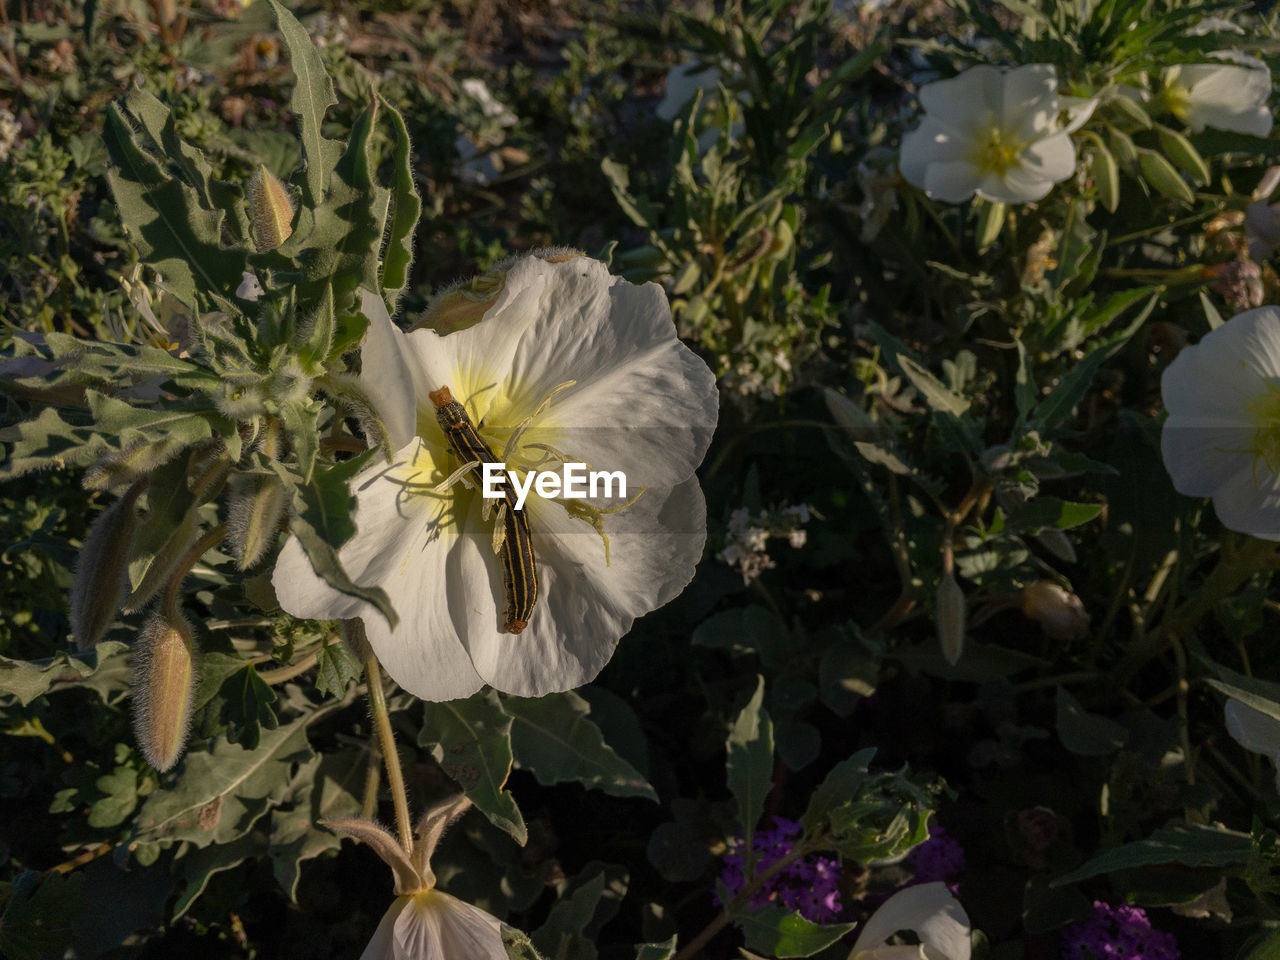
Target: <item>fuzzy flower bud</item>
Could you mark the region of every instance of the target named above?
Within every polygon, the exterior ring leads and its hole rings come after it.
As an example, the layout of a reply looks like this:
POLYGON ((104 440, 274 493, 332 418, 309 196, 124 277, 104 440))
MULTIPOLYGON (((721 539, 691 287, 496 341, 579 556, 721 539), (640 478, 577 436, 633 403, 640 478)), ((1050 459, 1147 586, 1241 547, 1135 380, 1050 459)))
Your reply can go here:
POLYGON ((965 597, 952 572, 948 571, 943 577, 937 590, 936 601, 938 635, 943 656, 953 666, 958 662, 963 652, 966 620, 965 597))
POLYGON ((1040 623, 1046 635, 1057 640, 1078 640, 1086 636, 1089 628, 1089 617, 1080 598, 1050 580, 1040 580, 1023 589, 1021 610, 1027 617, 1040 623))
POLYGON ((238 556, 238 564, 241 570, 246 570, 258 562, 275 540, 287 503, 287 493, 282 483, 274 477, 237 477, 234 482, 229 508, 228 525, 230 538, 238 556))
POLYGON ((489 308, 495 304, 504 287, 507 270, 501 266, 497 266, 474 278, 455 285, 434 297, 420 320, 412 329, 429 328, 442 335, 471 327, 480 321, 489 308))
POLYGON ((166 617, 156 613, 146 623, 135 646, 133 661, 133 705, 135 733, 142 753, 154 768, 162 772, 171 768, 180 757, 188 735, 195 684, 195 645, 190 625, 179 613, 166 617))
POLYGON ((69 604, 72 633, 78 649, 86 650, 95 646, 116 616, 122 604, 127 583, 127 564, 136 522, 134 506, 143 486, 137 483, 127 494, 116 501, 96 518, 83 543, 77 559, 69 604))
POLYGON ((248 195, 250 211, 252 236, 258 252, 263 253, 278 248, 293 232, 294 205, 285 185, 266 168, 264 164, 260 164, 248 184, 248 195))

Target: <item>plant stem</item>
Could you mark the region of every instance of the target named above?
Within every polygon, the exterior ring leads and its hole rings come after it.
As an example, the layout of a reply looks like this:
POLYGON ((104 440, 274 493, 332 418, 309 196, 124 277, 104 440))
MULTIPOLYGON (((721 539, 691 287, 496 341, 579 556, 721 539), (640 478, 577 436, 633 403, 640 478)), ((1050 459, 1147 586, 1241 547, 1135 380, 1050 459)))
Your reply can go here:
POLYGON ((403 776, 382 683, 380 666, 376 657, 371 655, 364 664, 371 712, 373 716, 394 805, 397 830, 401 845, 407 855, 413 855, 413 837, 403 776))
POLYGON ((168 581, 160 608, 165 617, 174 621, 177 617, 177 594, 182 582, 194 566, 206 552, 221 543, 228 533, 228 525, 224 522, 216 525, 199 538, 175 566, 173 574, 168 581))

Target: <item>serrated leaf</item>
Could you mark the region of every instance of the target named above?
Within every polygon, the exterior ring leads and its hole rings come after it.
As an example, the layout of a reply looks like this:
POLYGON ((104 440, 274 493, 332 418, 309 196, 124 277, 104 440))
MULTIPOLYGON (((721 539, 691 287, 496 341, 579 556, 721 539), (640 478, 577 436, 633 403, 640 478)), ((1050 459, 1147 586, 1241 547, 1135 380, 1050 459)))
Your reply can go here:
POLYGON ((805 833, 810 834, 822 829, 831 811, 855 795, 868 778, 869 766, 876 752, 876 748, 867 748, 856 753, 848 759, 839 763, 829 771, 822 783, 812 794, 802 820, 805 833))
POLYGON ((1248 834, 1215 827, 1197 826, 1156 830, 1149 838, 1120 846, 1093 858, 1080 867, 1052 881, 1051 886, 1058 887, 1121 870, 1130 870, 1148 866, 1179 864, 1190 867, 1227 867, 1248 863, 1253 853, 1253 841, 1248 834))
POLYGON ((772 957, 781 958, 809 957, 834 943, 854 928, 855 924, 849 923, 820 926, 809 921, 798 913, 779 906, 752 907, 743 906, 733 910, 733 921, 744 933, 747 949, 772 957))
POLYGON ((38 470, 50 468, 85 467, 96 461, 111 448, 106 440, 88 427, 74 425, 65 421, 53 407, 45 407, 34 420, 26 421, 0 430, 0 440, 13 444, 8 455, 0 466, 0 479, 14 478, 38 470))
POLYGON ((347 645, 338 638, 322 645, 317 654, 316 688, 322 695, 338 697, 343 696, 351 683, 358 680, 363 669, 347 645))
POLYGON ((389 313, 394 314, 399 294, 408 283, 410 266, 413 260, 413 239, 422 208, 422 203, 414 181, 409 139, 402 116, 389 102, 380 97, 383 107, 389 114, 395 139, 392 163, 393 175, 390 198, 391 212, 381 274, 381 286, 389 313))
POLYGON ((303 200, 311 208, 318 207, 325 195, 329 176, 342 152, 342 143, 323 136, 322 128, 326 111, 338 102, 332 81, 326 71, 322 57, 307 32, 289 10, 278 0, 269 0, 289 55, 291 68, 296 81, 289 105, 298 119, 305 165, 302 180, 303 200))
POLYGON ((762 706, 765 687, 764 677, 758 676, 755 692, 734 721, 726 742, 726 778, 729 789, 737 803, 738 818, 744 830, 744 852, 747 862, 746 876, 754 875, 754 857, 753 840, 756 826, 763 812, 765 800, 772 786, 774 744, 772 724, 769 716, 762 706))
POLYGON ((226 844, 215 844, 189 852, 176 863, 175 870, 181 878, 180 892, 172 911, 172 918, 176 920, 186 913, 204 891, 214 875, 234 868, 249 858, 255 858, 265 852, 266 838, 260 832, 252 831, 226 844))
POLYGON ((0 696, 13 696, 23 707, 39 696, 54 690, 73 687, 91 687, 105 699, 108 692, 127 689, 129 685, 128 644, 108 640, 100 643, 91 650, 79 652, 61 652, 50 658, 31 661, 0 657, 0 696))
POLYGON ((238 743, 250 750, 256 749, 260 743, 262 729, 273 730, 278 726, 278 719, 272 706, 277 700, 276 694, 262 679, 252 665, 246 664, 244 668, 228 677, 219 688, 219 694, 223 700, 221 719, 228 725, 227 736, 231 742, 238 743))
POLYGON ((357 816, 361 808, 360 792, 368 770, 368 754, 366 750, 350 749, 315 757, 298 768, 285 803, 293 805, 288 809, 275 809, 272 814, 269 846, 274 876, 291 901, 295 902, 302 863, 341 846, 342 837, 316 824, 325 819, 357 816))
POLYGON ((167 175, 157 162, 137 144, 135 134, 118 106, 112 104, 102 132, 112 163, 107 175, 121 218, 139 249, 140 256, 157 270, 166 286, 181 302, 198 307, 197 292, 225 294, 236 289, 247 262, 243 253, 221 247, 222 212, 203 209, 193 189, 167 175))
POLYGON ((522 846, 527 842, 527 829, 513 796, 504 788, 513 762, 511 735, 513 719, 504 711, 495 691, 477 693, 470 698, 427 705, 425 723, 418 737, 419 745, 437 747, 433 754, 448 776, 458 782, 478 809, 495 825, 507 833, 522 846))
POLYGON ((931 409, 959 417, 969 409, 970 402, 951 391, 930 372, 904 353, 897 356, 897 361, 903 372, 920 393, 931 409))
POLYGON ((595 960, 597 953, 594 943, 583 935, 584 929, 591 921, 604 893, 605 874, 599 873, 553 906, 545 923, 530 935, 530 939, 536 949, 545 955, 562 960, 595 960))
POLYGON ((581 696, 571 691, 537 698, 506 697, 501 704, 514 719, 511 731, 511 744, 515 764, 522 769, 527 769, 544 785, 573 781, 618 797, 643 797, 657 801, 657 796, 651 785, 606 743, 599 729, 589 718, 590 706, 581 696))
POLYGON ((211 751, 187 753, 182 762, 181 775, 171 787, 151 793, 134 821, 134 839, 142 845, 184 839, 200 849, 212 843, 224 844, 246 834, 271 805, 279 802, 287 793, 294 764, 307 761, 314 755, 306 736, 306 727, 329 710, 323 707, 274 730, 263 733, 258 749, 249 750, 228 741, 217 741, 211 751))

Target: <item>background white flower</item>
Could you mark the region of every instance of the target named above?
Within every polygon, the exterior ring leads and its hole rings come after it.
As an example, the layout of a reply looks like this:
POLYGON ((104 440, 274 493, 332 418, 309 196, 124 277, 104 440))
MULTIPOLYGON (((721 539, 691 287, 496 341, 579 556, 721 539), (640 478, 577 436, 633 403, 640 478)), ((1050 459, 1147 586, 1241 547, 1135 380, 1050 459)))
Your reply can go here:
POLYGON ((1224 709, 1225 724, 1229 735, 1247 750, 1267 756, 1276 767, 1276 788, 1280 791, 1280 721, 1234 698, 1229 698, 1224 709))
POLYGON ((954 78, 928 84, 920 90, 919 99, 926 113, 917 128, 904 135, 899 166, 905 178, 936 199, 958 203, 976 194, 990 201, 1021 203, 1043 198, 1055 183, 1073 175, 1077 155, 1069 134, 1085 122, 1091 113, 1096 101, 1058 96, 1057 70, 1051 65, 1033 64, 1006 71, 988 65, 974 67, 954 78))
POLYGON ((379 297, 365 293, 364 310, 372 323, 362 352, 362 382, 386 423, 395 454, 393 465, 375 464, 355 478, 357 532, 339 554, 354 582, 385 588, 401 620, 394 632, 367 602, 340 593, 317 576, 296 541, 287 542, 272 577, 282 608, 297 617, 363 619, 371 645, 390 676, 412 694, 435 701, 466 697, 487 683, 502 691, 529 697, 574 688, 594 678, 636 618, 670 601, 690 582, 705 541, 705 504, 694 472, 709 443, 717 419, 718 393, 710 369, 677 339, 665 294, 657 284, 634 285, 611 275, 603 263, 580 255, 560 256, 553 262, 529 255, 489 280, 487 299, 473 304, 482 321, 444 337, 426 328, 405 334, 392 324, 379 297), (539 594, 529 625, 518 637, 503 631, 504 587, 493 543, 494 518, 485 519, 481 493, 458 483, 447 491, 431 489, 460 466, 445 442, 427 394, 447 385, 498 456, 523 425, 506 465, 522 474, 555 450, 596 470, 624 471, 632 504, 612 513, 621 502, 542 499, 531 491, 527 505, 537 563, 539 594))
POLYGON ((1269 136, 1274 118, 1268 105, 1272 87, 1270 70, 1262 61, 1239 52, 1223 50, 1211 54, 1225 62, 1181 65, 1169 68, 1164 74, 1163 101, 1172 113, 1188 125, 1192 132, 1199 132, 1207 127, 1264 137, 1269 136))
POLYGON ((969 960, 971 953, 970 921, 963 907, 942 882, 932 882, 908 887, 892 895, 863 925, 850 956, 850 960, 908 960, 914 958, 933 960, 969 960), (921 942, 916 946, 888 946, 887 939, 903 930, 912 931, 921 942))
POLYGON ((1164 425, 1161 444, 1164 462, 1178 491, 1187 495, 1212 497, 1217 516, 1230 529, 1266 539, 1280 540, 1280 308, 1268 306, 1241 313, 1206 335, 1197 345, 1183 349, 1162 376, 1162 395, 1169 416, 1164 425))

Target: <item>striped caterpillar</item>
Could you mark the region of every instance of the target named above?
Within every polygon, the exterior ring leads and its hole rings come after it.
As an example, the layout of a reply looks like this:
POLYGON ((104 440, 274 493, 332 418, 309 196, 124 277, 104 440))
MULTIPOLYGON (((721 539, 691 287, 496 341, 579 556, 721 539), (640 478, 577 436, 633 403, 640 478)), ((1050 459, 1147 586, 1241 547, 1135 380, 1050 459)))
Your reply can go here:
MULTIPOLYGON (((505 614, 505 629, 512 634, 518 634, 525 629, 531 616, 538 590, 535 558, 528 519, 524 510, 515 510, 515 494, 509 482, 503 480, 505 507, 502 511, 505 534, 499 554, 502 565, 507 603, 505 614)), ((483 486, 483 464, 501 462, 473 425, 464 407, 453 399, 449 387, 443 386, 427 395, 436 409, 436 417, 452 450, 464 462, 473 464, 471 474, 479 486, 483 486)))

